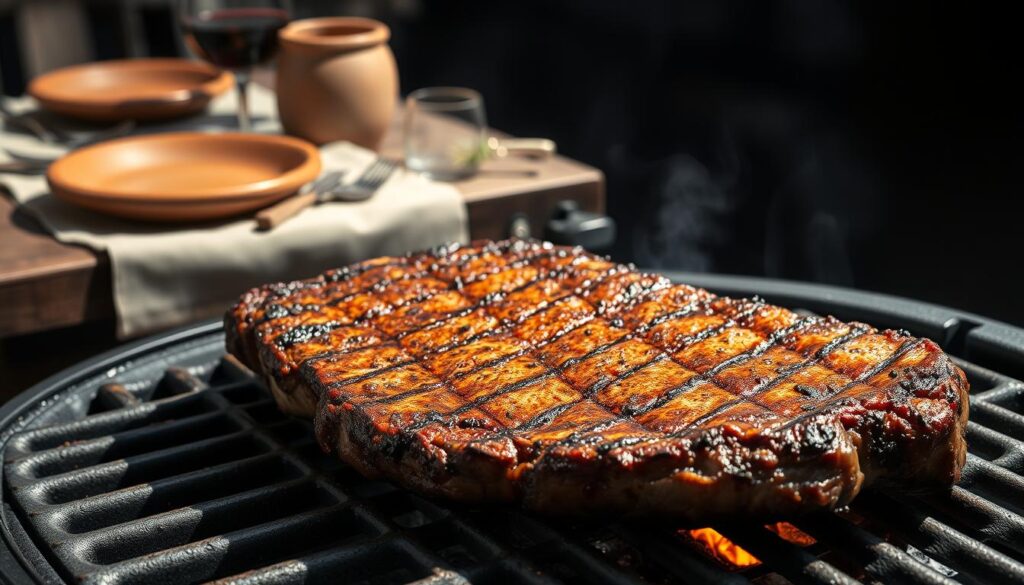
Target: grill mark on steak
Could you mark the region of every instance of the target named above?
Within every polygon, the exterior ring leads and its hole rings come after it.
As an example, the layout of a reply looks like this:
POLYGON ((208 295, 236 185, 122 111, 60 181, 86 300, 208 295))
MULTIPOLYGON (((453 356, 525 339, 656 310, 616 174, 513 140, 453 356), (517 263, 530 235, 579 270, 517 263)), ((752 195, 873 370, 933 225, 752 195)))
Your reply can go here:
MULTIPOLYGON (((872 378, 893 365, 913 350, 923 344, 925 340, 910 337, 888 358, 870 369, 864 372, 836 392, 824 402, 819 405, 819 409, 828 409, 850 398, 842 394, 847 390, 872 378)), ((797 424, 801 421, 813 416, 813 412, 795 417, 782 426, 789 427, 797 424)))
MULTIPOLYGON (((450 346, 443 346, 425 353, 424 356, 437 354, 462 347, 486 337, 511 330, 517 325, 536 315, 553 308, 561 301, 596 288, 612 276, 622 273, 621 267, 613 265, 594 278, 590 285, 571 291, 532 311, 526 313, 502 327, 492 331, 486 331, 450 346)), ((451 312, 430 323, 409 329, 400 336, 395 336, 395 340, 399 341, 410 334, 440 326, 451 320, 471 313, 494 303, 496 299, 491 295, 485 295, 475 305, 451 312)), ((328 385, 325 389, 331 389, 366 380, 395 369, 415 363, 415 360, 407 360, 372 372, 351 378, 336 381, 328 385)), ((542 271, 536 278, 509 291, 504 296, 527 289, 545 278, 565 276, 573 265, 568 265, 546 274, 542 271)), ((435 387, 424 387, 393 397, 371 401, 370 403, 396 400, 432 390, 435 387)), ((308 363, 357 350, 351 349, 342 352, 327 352, 306 358, 303 363, 308 363)), ((493 398, 522 386, 513 385, 503 391, 494 392, 484 398, 493 398)), ((536 382, 548 376, 542 375, 523 381, 522 387, 536 382)), ((470 410, 472 405, 468 406, 454 414, 458 414, 470 410)), ((518 355, 524 355, 531 350, 526 348, 518 355)), ((334 327, 326 328, 325 333, 340 325, 335 324, 334 327)), ((484 368, 478 367, 472 371, 478 371, 484 368)), ((474 372, 466 372, 461 378, 474 372)), ((509 360, 515 357, 509 356, 509 360)), ((552 342, 555 338, 547 341, 552 342)))
POLYGON ((517 427, 517 430, 532 430, 538 427, 551 422, 557 418, 561 414, 578 404, 577 402, 568 403, 557 405, 546 410, 537 415, 533 418, 517 427))
MULTIPOLYGON (((756 348, 745 354, 740 354, 722 362, 704 374, 694 377, 677 387, 669 390, 660 398, 647 408, 639 408, 629 414, 633 417, 658 409, 681 393, 693 388, 699 384, 706 382, 724 369, 737 365, 761 354, 776 343, 780 339, 797 332, 815 323, 814 317, 803 320, 789 330, 781 330, 771 338, 766 340, 756 348)), ((749 395, 756 401, 757 394, 777 385, 793 374, 804 369, 809 365, 817 363, 837 348, 849 341, 864 334, 867 330, 855 330, 830 342, 816 353, 815 357, 792 365, 784 369, 775 377, 752 388, 749 392, 745 392, 742 401, 749 395)), ((689 426, 699 426, 695 423, 689 426)))
MULTIPOLYGON (((516 325, 535 315, 551 309, 558 300, 563 300, 574 295, 570 293, 534 311, 525 314, 515 321, 511 322, 500 328, 471 337, 460 343, 449 347, 442 347, 424 354, 424 356, 434 355, 459 348, 488 337, 506 333, 516 325)), ((460 379, 487 368, 502 364, 525 355, 530 352, 532 348, 527 347, 520 351, 480 365, 470 370, 454 376, 453 379, 460 379)), ((383 369, 351 379, 334 382, 329 387, 335 387, 373 377, 388 370, 407 365, 416 361, 411 359, 383 369)), ((308 363, 339 355, 357 351, 364 348, 353 348, 340 352, 326 352, 308 357, 303 363, 308 363)), ((598 286, 607 277, 615 274, 615 269, 611 269, 592 284, 590 288, 598 286)), ((546 341, 542 345, 547 345, 554 342, 575 329, 570 329, 546 341)), ((464 310, 466 315, 480 307, 470 307, 464 310)), ((411 329, 408 333, 418 332, 423 329, 411 329)), ((402 396, 420 393, 415 391, 402 396)), ((580 324, 576 327, 585 326, 585 322, 580 324)))
MULTIPOLYGON (((752 358, 762 354, 774 345, 778 339, 797 332, 813 324, 813 318, 808 318, 801 321, 787 329, 783 329, 778 331, 751 350, 736 355, 723 361, 706 372, 691 378, 679 386, 670 389, 648 408, 639 408, 629 416, 642 414, 659 408, 679 394, 695 387, 702 382, 706 382, 725 369, 742 363, 752 358)), ((682 367, 687 367, 685 363, 680 363, 682 367)))
MULTIPOLYGON (((536 284, 548 279, 559 279, 565 276, 571 266, 566 266, 550 272, 539 271, 537 277, 507 292, 498 292, 486 295, 479 300, 475 304, 440 315, 438 319, 419 327, 406 330, 395 336, 396 340, 400 340, 412 334, 433 329, 442 326, 447 322, 462 316, 468 315, 474 311, 494 304, 503 300, 509 295, 523 291, 536 284)), ((572 290, 563 296, 549 302, 550 304, 573 295, 572 290)), ((613 266, 604 276, 612 274, 615 269, 613 266)), ((520 322, 535 313, 527 313, 520 322)), ((541 307, 538 312, 545 308, 541 307)))
POLYGON ((482 396, 453 411, 452 414, 461 414, 485 405, 497 397, 522 389, 531 385, 554 377, 554 373, 550 372, 546 372, 537 376, 518 381, 507 385, 491 393, 482 396))
MULTIPOLYGON (((325 336, 335 329, 347 325, 338 322, 315 325, 315 335, 296 328, 290 331, 297 331, 278 344, 283 350, 300 341, 309 341, 315 338, 325 336)), ((497 300, 491 295, 487 295, 472 306, 451 312, 426 325, 437 328, 449 320, 464 316, 497 300)), ((545 311, 560 300, 573 296, 574 290, 534 310, 523 315, 516 321, 509 324, 509 328, 538 313, 545 311)), ((436 354, 463 346, 483 338, 504 331, 499 329, 494 331, 484 332, 479 335, 470 337, 460 344, 439 348, 430 353, 436 354)), ((592 284, 580 290, 583 292, 595 288, 612 276, 621 272, 621 268, 613 265, 595 279, 592 284)), ((399 304, 392 304, 391 308, 413 304, 427 300, 436 293, 428 292, 421 296, 415 297, 399 304)), ((543 280, 546 276, 542 273, 536 278, 510 291, 503 296, 521 291, 543 280)), ((383 280, 348 295, 344 298, 349 300, 381 284, 383 280)), ((398 339, 402 339, 410 334, 425 330, 425 327, 407 329, 398 339)), ((417 280, 426 275, 426 270, 410 274, 408 280, 417 280)), ((329 351, 309 357, 305 361, 339 353, 329 351)), ((367 321, 366 315, 354 320, 350 325, 361 325, 367 321)), ((557 254, 538 254, 532 258, 552 257, 557 254)), ((569 269, 571 265, 559 269, 569 269)))
POLYGON ((808 366, 817 364, 834 351, 840 347, 870 332, 869 328, 861 327, 854 327, 847 333, 835 338, 822 347, 815 351, 811 358, 784 368, 777 377, 753 389, 751 394, 756 394, 765 390, 772 388, 788 378, 792 375, 804 369, 808 366))
MULTIPOLYGON (((797 332, 813 324, 816 318, 809 317, 788 328, 779 330, 752 350, 738 354, 726 360, 704 373, 696 375, 680 385, 669 389, 652 403, 622 410, 622 416, 636 420, 635 417, 658 409, 683 392, 693 389, 702 383, 707 383, 718 373, 727 368, 744 362, 763 353, 769 348, 773 346, 778 339, 797 332)), ((745 395, 721 405, 710 413, 669 436, 684 437, 705 422, 712 419, 729 407, 749 401, 745 395)), ((609 449, 617 448, 638 442, 634 441, 622 445, 617 442, 611 443, 609 449)), ((629 372, 630 375, 660 360, 656 359, 651 362, 629 372)), ((666 353, 660 356, 669 357, 666 353)), ((680 363, 683 368, 688 367, 680 363)))
POLYGON ((340 268, 328 273, 318 285, 322 285, 329 282, 338 282, 343 280, 347 280, 360 275, 372 269, 409 265, 410 256, 395 258, 394 260, 383 264, 374 264, 370 265, 362 264, 358 264, 354 266, 340 268))
MULTIPOLYGON (((271 339, 228 341, 233 352, 249 344, 288 341, 288 360, 302 361, 303 392, 321 394, 316 424, 319 441, 365 472, 377 470, 408 486, 451 497, 471 499, 524 499, 528 506, 547 511, 586 510, 678 516, 699 521, 720 513, 761 515, 836 506, 848 501, 859 489, 858 456, 870 478, 886 476, 911 481, 952 481, 961 467, 967 380, 933 344, 830 319, 805 318, 762 302, 721 298, 570 249, 517 241, 471 247, 445 247, 430 253, 369 262, 301 283, 277 285, 271 293, 250 291, 227 317, 229 336, 254 334, 237 323, 251 323, 254 314, 282 315, 271 339), (336 313, 322 306, 328 280, 363 290, 343 295, 336 313), (907 419, 913 434, 894 442, 879 423, 889 414, 907 419), (308 340, 313 333, 349 325, 367 329, 308 340), (352 280, 372 269, 394 264, 374 283, 352 280), (396 310, 421 303, 432 312, 416 318, 396 310), (377 368, 373 348, 389 344, 405 353, 390 351, 377 368), (864 410, 865 402, 884 395, 900 402, 901 411, 883 401, 864 410), (902 373, 882 380, 879 373, 895 363, 902 373), (452 293, 451 301, 428 302, 437 291, 452 293), (918 412, 910 402, 916 396, 933 404, 918 412), (859 451, 844 426, 863 435, 859 451), (344 349, 312 355, 332 342, 344 349), (915 473, 904 472, 899 461, 914 461, 915 473), (366 342, 349 344, 352 335, 365 336, 366 342)), ((273 389, 283 408, 292 408, 278 388, 273 389)))
POLYGON ((309 290, 324 287, 342 280, 347 280, 361 275, 369 270, 403 266, 408 266, 408 257, 394 259, 385 263, 373 264, 360 264, 338 270, 345 275, 329 273, 318 278, 305 281, 297 281, 299 287, 290 286, 297 283, 292 283, 282 286, 271 286, 272 299, 284 298, 293 294, 298 290, 309 290))
POLYGON ((331 389, 367 380, 396 369, 408 366, 417 363, 414 359, 403 360, 376 370, 349 378, 344 378, 333 382, 324 388, 331 389))
MULTIPOLYGON (((889 358, 872 369, 863 373, 833 394, 832 398, 817 404, 814 412, 801 415, 779 424, 776 428, 787 429, 820 415, 822 411, 826 410, 849 397, 842 396, 842 392, 867 380, 883 371, 898 361, 923 341, 913 338, 904 344, 889 358)), ((750 401, 748 397, 740 396, 733 400, 723 403, 684 429, 667 435, 669 437, 683 437, 732 407, 750 401)))
POLYGON ((478 274, 475 274, 465 279, 460 278, 460 282, 464 285, 466 285, 481 281, 492 275, 505 269, 516 269, 531 265, 537 260, 546 259, 557 257, 561 251, 557 249, 546 249, 539 253, 525 256, 519 259, 502 266, 496 266, 493 272, 482 271, 478 274))
MULTIPOLYGON (((356 326, 366 323, 373 315, 374 309, 370 308, 366 313, 355 318, 349 323, 334 321, 308 326, 318 333, 314 335, 304 336, 298 333, 292 334, 298 327, 292 329, 274 338, 278 346, 285 349, 299 342, 303 342, 327 335, 336 328, 349 325, 356 326)), ((424 301, 433 296, 436 292, 426 292, 421 295, 407 299, 400 303, 388 303, 388 307, 392 310, 399 307, 424 301)), ((344 300, 349 301, 372 290, 376 284, 346 296, 344 300)), ((332 302, 325 305, 332 305, 332 302)), ((263 322, 269 323, 269 320, 263 322)))
MULTIPOLYGON (((503 325, 495 330, 482 332, 463 341, 438 347, 424 354, 425 355, 434 355, 462 347, 491 336, 503 333, 508 333, 516 326, 521 324, 528 319, 553 309, 558 303, 579 295, 570 293, 536 310, 525 314, 515 321, 503 325)), ((614 275, 614 267, 607 272, 607 273, 601 276, 606 277, 614 275)), ((474 307, 474 310, 485 309, 489 304, 484 304, 478 307, 474 307)), ((567 329, 558 335, 563 335, 572 331, 567 329)), ((556 339, 552 338, 543 343, 546 344, 556 339)), ((419 332, 421 330, 412 330, 410 334, 419 332)), ((581 326, 585 323, 580 323, 576 326, 581 326)), ((536 283, 531 282, 524 286, 536 283)), ((597 286, 598 282, 591 286, 597 286)))
MULTIPOLYGON (((664 353, 649 362, 624 371, 599 387, 595 385, 581 391, 581 400, 554 406, 544 411, 522 424, 517 426, 516 430, 532 430, 544 424, 552 422, 560 415, 597 393, 601 388, 606 387, 631 375, 636 371, 668 358, 664 353)), ((600 346, 576 359, 571 358, 558 366, 546 365, 550 368, 549 373, 555 375, 570 387, 574 387, 571 381, 565 378, 564 373, 568 368, 609 350, 623 341, 633 338, 633 334, 628 332, 619 339, 600 346)), ((624 301, 619 301, 608 307, 603 307, 598 311, 609 312, 621 309, 660 290, 655 286, 639 289, 626 288, 629 294, 624 301)), ((542 343, 541 347, 549 345, 569 333, 587 325, 591 320, 584 320, 583 322, 542 343)), ((479 438, 474 442, 481 442, 509 436, 513 429, 505 428, 492 435, 479 438)), ((590 290, 594 290, 613 275, 614 269, 610 270, 590 286, 590 290)), ((615 413, 602 404, 594 403, 612 417, 610 425, 617 422, 615 413)), ((685 309, 696 306, 695 302, 686 305, 685 309)))
MULTIPOLYGON (((338 269, 318 278, 307 281, 298 281, 303 289, 321 288, 327 285, 359 276, 371 270, 403 266, 410 266, 412 261, 419 259, 424 255, 414 253, 383 263, 364 263, 338 269)), ((460 267, 489 253, 503 253, 518 246, 518 241, 505 241, 490 247, 485 247, 462 258, 453 266, 460 267)), ((358 295, 363 294, 396 281, 392 278, 385 277, 360 289, 327 301, 325 305, 338 305, 351 300, 358 295)), ((539 247, 540 252, 524 257, 516 262, 517 267, 521 267, 541 258, 549 258, 565 252, 554 247, 539 247)), ((404 274, 398 281, 418 280, 430 274, 432 266, 423 266, 417 271, 404 274)), ((457 250, 461 247, 457 246, 441 246, 429 252, 428 255, 449 254, 457 250)), ((275 292, 275 299, 295 293, 296 288, 285 285, 275 292)), ((264 317, 254 320, 252 324, 258 324, 274 318, 266 318, 264 312, 264 317)), ((427 297, 418 297, 403 304, 422 301, 427 297)), ((485 278, 491 274, 481 274, 480 279, 485 278)), ((270 302, 270 307, 277 304, 270 302)))
MULTIPOLYGON (((460 414, 475 408, 483 407, 494 398, 552 377, 557 376, 571 387, 570 383, 561 376, 561 372, 573 364, 564 364, 560 367, 552 367, 546 372, 525 379, 490 394, 481 397, 451 414, 460 414)), ((516 429, 532 428, 578 404, 578 401, 557 405, 539 414, 529 421, 516 427, 516 429)), ((463 378, 491 366, 505 363, 529 353, 532 349, 528 347, 521 351, 480 366, 453 378, 453 380, 463 378)), ((557 299, 535 311, 522 315, 517 324, 554 307, 558 302, 583 293, 578 290, 557 299)), ((622 272, 618 267, 611 267, 583 290, 594 290, 613 276, 622 272)), ((618 308, 659 290, 653 287, 648 289, 631 291, 625 302, 616 303, 618 308)), ((513 429, 505 428, 490 434, 469 442, 475 444, 509 436, 513 429)), ((590 322, 589 318, 547 340, 537 347, 542 347, 550 344, 590 322)), ((606 382, 605 386, 627 377, 636 370, 668 357, 662 354, 653 361, 639 366, 606 382)), ((431 419, 410 426, 408 430, 417 430, 437 420, 431 419)), ((615 414, 601 405, 597 405, 613 416, 615 414)), ((419 389, 405 395, 419 394, 419 389)), ((515 327, 510 327, 499 331, 506 332, 515 327)), ((612 346, 622 340, 607 345, 612 346)), ((600 390, 591 388, 594 393, 600 390)), ((601 353, 595 350, 594 355, 601 353)), ((606 310, 614 310, 614 306, 606 310)), ((631 336, 627 334, 624 339, 631 336)))

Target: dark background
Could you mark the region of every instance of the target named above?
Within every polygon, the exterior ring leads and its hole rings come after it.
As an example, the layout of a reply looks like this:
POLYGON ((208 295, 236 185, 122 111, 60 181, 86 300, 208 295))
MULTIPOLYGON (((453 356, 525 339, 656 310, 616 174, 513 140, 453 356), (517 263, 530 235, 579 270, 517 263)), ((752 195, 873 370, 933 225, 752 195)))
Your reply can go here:
MULTIPOLYGON (((491 125, 517 135, 552 137, 563 153, 603 169, 608 179, 608 209, 621 227, 613 257, 643 266, 757 275, 832 283, 933 301, 1024 325, 1024 304, 1019 302, 1023 248, 1018 199, 1022 191, 1021 35, 1010 6, 827 1, 744 2, 715 0, 668 2, 578 1, 336 2, 296 1, 295 15, 358 14, 378 17, 390 24, 404 92, 429 85, 467 85, 483 92, 491 125)), ((152 2, 143 17, 149 54, 178 53, 171 8, 152 2)), ((97 56, 120 57, 119 11, 105 2, 89 6, 97 56)), ((12 50, 18 29, 0 15, 0 47, 6 92, 18 93, 24 81, 12 50)))

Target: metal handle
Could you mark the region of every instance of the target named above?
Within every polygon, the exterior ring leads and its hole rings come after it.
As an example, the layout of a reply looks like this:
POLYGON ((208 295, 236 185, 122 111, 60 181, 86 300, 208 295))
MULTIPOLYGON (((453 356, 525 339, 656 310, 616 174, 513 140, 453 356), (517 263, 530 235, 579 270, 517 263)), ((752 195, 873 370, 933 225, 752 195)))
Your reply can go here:
POLYGON ((295 195, 260 211, 256 214, 257 228, 264 231, 273 229, 303 210, 313 205, 317 200, 317 196, 316 191, 311 191, 304 193, 295 195))
POLYGON ((499 139, 491 137, 488 142, 497 158, 513 155, 543 158, 548 158, 552 156, 556 153, 556 146, 555 142, 549 139, 539 138, 519 138, 499 139))

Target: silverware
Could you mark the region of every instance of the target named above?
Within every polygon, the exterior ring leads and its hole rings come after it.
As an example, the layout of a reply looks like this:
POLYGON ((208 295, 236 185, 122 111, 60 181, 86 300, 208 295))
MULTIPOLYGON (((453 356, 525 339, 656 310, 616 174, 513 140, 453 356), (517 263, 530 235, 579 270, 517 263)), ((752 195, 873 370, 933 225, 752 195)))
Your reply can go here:
POLYGON ((77 131, 58 128, 29 113, 18 114, 12 111, 0 100, 0 115, 6 124, 19 127, 27 131, 46 144, 66 146, 73 149, 124 135, 136 127, 135 120, 125 120, 107 128, 97 130, 77 131))
MULTIPOLYGON (((81 136, 61 145, 66 146, 71 150, 87 146, 124 135, 134 128, 134 122, 129 120, 108 129, 85 136, 81 136)), ((1 149, 9 156, 18 160, 45 165, 55 162, 61 156, 39 156, 7 147, 1 149)))
POLYGON ((18 160, 0 162, 0 173, 10 173, 31 175, 44 174, 48 165, 18 160))
POLYGON ((0 101, 0 116, 6 125, 12 125, 23 129, 45 143, 52 144, 58 142, 57 136, 51 132, 40 122, 32 117, 15 113, 8 108, 1 98, 0 101))
POLYGON ((257 227, 261 230, 271 230, 306 208, 322 200, 323 195, 338 185, 341 181, 345 173, 341 171, 332 171, 325 174, 302 189, 294 196, 287 198, 276 204, 260 211, 256 215, 257 227))
POLYGON ((55 161, 57 157, 42 157, 28 154, 5 147, 1 150, 14 160, 19 162, 43 166, 47 166, 55 161))
POLYGON ((354 183, 333 189, 324 194, 318 202, 333 201, 356 202, 370 198, 387 180, 398 167, 394 162, 384 159, 377 159, 354 183))

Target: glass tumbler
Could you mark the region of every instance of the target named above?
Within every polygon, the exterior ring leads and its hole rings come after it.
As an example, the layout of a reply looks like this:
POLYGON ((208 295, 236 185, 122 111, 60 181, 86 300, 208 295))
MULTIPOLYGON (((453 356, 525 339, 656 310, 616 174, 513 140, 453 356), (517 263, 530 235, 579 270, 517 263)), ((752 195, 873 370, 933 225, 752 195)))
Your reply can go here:
POLYGON ((484 106, 482 98, 478 92, 470 89, 450 87, 438 87, 416 90, 407 97, 404 124, 404 151, 406 168, 434 179, 448 181, 461 179, 475 174, 481 161, 489 154, 484 106))

